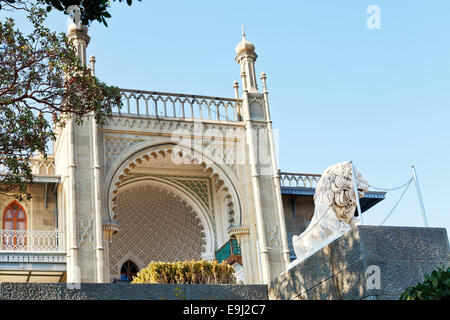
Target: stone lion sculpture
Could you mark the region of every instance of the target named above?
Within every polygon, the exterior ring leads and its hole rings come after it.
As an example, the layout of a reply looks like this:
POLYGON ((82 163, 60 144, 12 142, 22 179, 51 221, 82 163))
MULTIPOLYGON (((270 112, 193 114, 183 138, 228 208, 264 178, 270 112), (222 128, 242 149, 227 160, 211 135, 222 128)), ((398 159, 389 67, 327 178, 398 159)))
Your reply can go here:
MULTIPOLYGON (((355 215, 356 203, 351 162, 343 162, 331 166, 324 171, 317 184, 314 199, 315 208, 313 217, 309 225, 305 231, 298 236, 293 236, 292 240, 297 259, 290 264, 289 267, 294 266, 344 234, 361 223, 355 215)), ((363 197, 368 188, 368 183, 355 168, 355 173, 357 177, 357 189, 359 198, 363 197)))

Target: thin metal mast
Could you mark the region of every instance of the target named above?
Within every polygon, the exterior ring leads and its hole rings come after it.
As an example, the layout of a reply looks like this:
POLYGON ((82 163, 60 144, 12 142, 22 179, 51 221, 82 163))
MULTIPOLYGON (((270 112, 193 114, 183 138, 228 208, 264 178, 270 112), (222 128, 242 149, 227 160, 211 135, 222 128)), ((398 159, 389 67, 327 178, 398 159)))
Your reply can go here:
POLYGON ((414 177, 417 193, 419 202, 423 219, 425 228, 426 227, 428 227, 428 222, 426 216, 423 202, 420 189, 418 180, 416 170, 414 165, 411 166, 413 174, 413 179, 414 177))
POLYGON ((357 186, 357 181, 356 183, 357 178, 354 167, 353 162, 354 161, 350 161, 351 166, 352 168, 353 180, 355 196, 358 213, 359 216, 361 221, 361 224, 363 224, 363 220, 360 206, 358 189, 357 186))

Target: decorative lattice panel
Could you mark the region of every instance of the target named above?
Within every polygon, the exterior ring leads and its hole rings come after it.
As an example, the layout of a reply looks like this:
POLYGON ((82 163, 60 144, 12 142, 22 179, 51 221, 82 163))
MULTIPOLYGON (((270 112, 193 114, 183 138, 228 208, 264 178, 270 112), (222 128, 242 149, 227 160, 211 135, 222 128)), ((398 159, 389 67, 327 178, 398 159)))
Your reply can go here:
POLYGON ((120 232, 114 235, 110 247, 110 266, 111 274, 118 274, 118 265, 122 258, 130 253, 146 265, 151 261, 176 261, 200 259, 204 242, 201 223, 193 209, 180 199, 164 190, 147 186, 143 186, 119 192, 116 202, 117 219, 120 224, 120 232))
POLYGON ((104 137, 104 149, 105 167, 107 172, 112 164, 121 154, 132 146, 144 140, 127 138, 111 137, 104 137))
POLYGON ((207 209, 211 209, 210 202, 210 193, 208 181, 207 179, 181 179, 177 178, 176 181, 182 184, 193 192, 199 197, 206 207, 207 209))

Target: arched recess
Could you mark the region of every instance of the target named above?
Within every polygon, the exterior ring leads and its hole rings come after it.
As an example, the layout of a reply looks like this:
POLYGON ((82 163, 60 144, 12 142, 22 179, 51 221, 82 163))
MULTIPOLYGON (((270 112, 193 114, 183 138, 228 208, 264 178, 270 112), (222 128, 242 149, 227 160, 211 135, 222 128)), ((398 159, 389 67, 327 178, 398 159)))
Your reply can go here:
POLYGON ((190 195, 186 190, 171 182, 157 177, 144 177, 142 178, 134 179, 126 182, 121 187, 121 191, 125 191, 143 185, 162 189, 172 194, 183 202, 189 205, 193 209, 201 224, 203 234, 203 238, 205 242, 204 248, 202 253, 202 257, 207 259, 214 256, 214 232, 212 224, 207 212, 198 200, 190 195))
POLYGON ((214 178, 216 182, 215 188, 217 193, 223 194, 223 204, 227 215, 228 228, 236 227, 242 225, 242 206, 239 193, 236 187, 237 183, 235 175, 226 165, 218 164, 194 148, 190 148, 171 142, 165 142, 156 144, 148 143, 149 144, 142 143, 133 147, 121 156, 111 165, 111 169, 106 177, 105 181, 107 186, 106 193, 108 217, 110 221, 115 221, 114 205, 115 197, 119 189, 127 179, 130 171, 144 161, 150 161, 168 157, 182 163, 186 163, 197 164, 203 166, 203 170, 208 173, 209 177, 214 178))

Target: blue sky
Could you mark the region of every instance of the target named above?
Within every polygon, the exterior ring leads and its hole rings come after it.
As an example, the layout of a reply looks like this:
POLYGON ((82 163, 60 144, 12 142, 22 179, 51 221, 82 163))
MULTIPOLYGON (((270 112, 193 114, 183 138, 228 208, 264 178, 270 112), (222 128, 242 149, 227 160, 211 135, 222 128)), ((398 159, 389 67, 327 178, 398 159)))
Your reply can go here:
MULTIPOLYGON (((450 131, 448 123, 450 118, 450 43, 448 36, 450 29, 450 2, 445 0, 421 1, 404 0, 388 1, 373 0, 245 1, 144 1, 131 7, 113 2, 108 29, 94 21, 90 29, 91 43, 88 48, 88 55, 93 54, 97 57, 96 74, 103 81, 124 88, 233 97, 232 81, 239 78, 239 68, 234 59, 234 49, 241 37, 241 24, 245 25, 247 39, 255 44, 259 57, 256 65, 257 73, 266 72, 274 128, 279 128, 279 165, 282 171, 320 173, 331 164, 352 159, 362 174, 371 184, 382 187, 400 186, 411 177, 411 165, 415 164, 421 185, 423 198, 430 226, 450 227, 449 209, 450 187, 450 131), (381 11, 381 30, 369 30, 366 26, 368 5, 378 5, 381 11)), ((386 225, 423 226, 415 188, 412 184, 386 225)), ((364 218, 365 224, 379 224, 394 205, 402 192, 387 193, 387 199, 367 212, 364 218)), ((59 12, 52 12, 48 22, 54 30, 66 31, 66 17, 59 12)))

